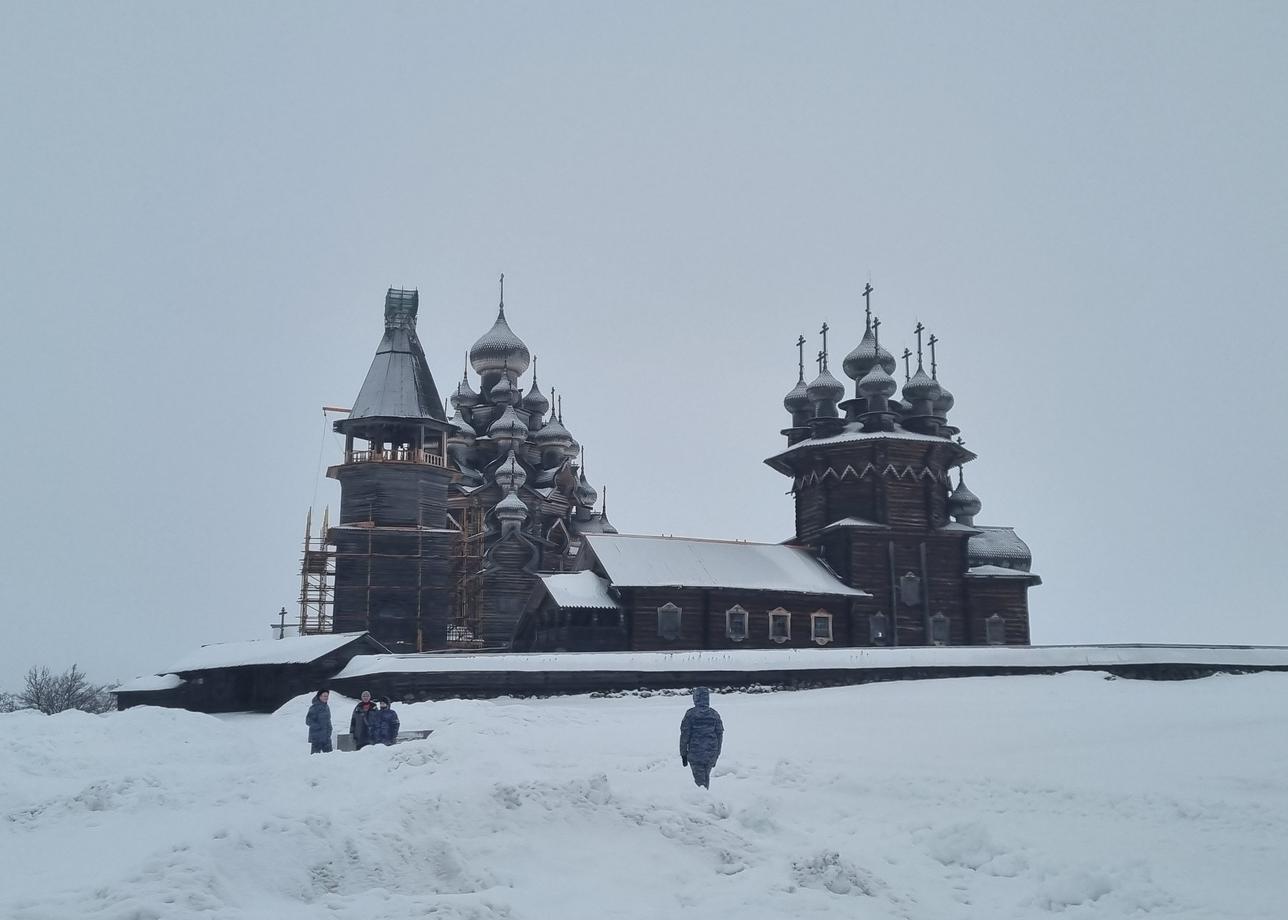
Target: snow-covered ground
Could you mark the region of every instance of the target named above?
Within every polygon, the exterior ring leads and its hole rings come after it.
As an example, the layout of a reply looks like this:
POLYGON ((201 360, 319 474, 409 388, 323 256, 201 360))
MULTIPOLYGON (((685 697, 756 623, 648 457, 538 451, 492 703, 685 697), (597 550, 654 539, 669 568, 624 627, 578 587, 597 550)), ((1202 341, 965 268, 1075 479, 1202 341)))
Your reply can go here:
MULTIPOLYGON (((435 728, 428 741, 321 757, 308 755, 303 697, 272 716, 215 717, 148 708, 103 715, 0 715, 0 916, 9 920, 247 918, 390 920, 394 918, 871 918, 1282 918, 1288 914, 1288 674, 1222 676, 1182 683, 1138 682, 1079 674, 894 683, 793 693, 715 695, 728 732, 710 792, 696 789, 677 758, 677 731, 686 696, 444 702, 399 707, 404 729, 435 728)), ((335 723, 347 723, 348 703, 333 697, 335 723)))

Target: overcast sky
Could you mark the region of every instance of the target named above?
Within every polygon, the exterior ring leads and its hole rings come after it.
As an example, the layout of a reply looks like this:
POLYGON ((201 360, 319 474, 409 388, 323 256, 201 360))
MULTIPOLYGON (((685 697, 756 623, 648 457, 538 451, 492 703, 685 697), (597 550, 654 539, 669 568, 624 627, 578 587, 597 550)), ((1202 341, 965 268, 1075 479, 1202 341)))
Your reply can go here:
POLYGON ((309 504, 337 506, 338 487, 320 475, 339 450, 319 407, 353 401, 381 335, 385 288, 419 287, 421 336, 443 394, 460 378, 465 350, 492 324, 502 270, 511 325, 539 357, 541 387, 564 393, 564 412, 619 530, 777 541, 792 536, 790 482, 761 463, 782 446, 783 396, 796 380, 795 338, 830 323, 835 369, 862 334, 861 286, 871 276, 885 344, 902 348, 918 318, 940 337, 940 377, 958 398, 952 419, 979 458, 967 472, 988 524, 1012 524, 1030 545, 1044 584, 1030 593, 1034 642, 1288 643, 1283 581, 1288 490, 1288 318, 1288 4, 1008 4, 715 3, 309 4, 5 4, 0 7, 0 372, 7 421, 0 481, 0 686, 14 687, 29 664, 80 665, 105 681, 163 669, 200 643, 267 636, 279 606, 297 612, 299 550, 309 504))

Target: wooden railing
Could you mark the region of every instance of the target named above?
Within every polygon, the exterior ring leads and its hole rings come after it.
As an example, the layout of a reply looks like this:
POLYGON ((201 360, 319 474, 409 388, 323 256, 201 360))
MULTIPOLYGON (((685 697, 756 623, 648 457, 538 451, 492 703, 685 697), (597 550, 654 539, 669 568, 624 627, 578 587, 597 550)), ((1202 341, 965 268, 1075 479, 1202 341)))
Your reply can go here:
POLYGON ((410 449, 399 449, 383 451, 364 450, 347 452, 345 463, 380 462, 391 462, 421 464, 442 467, 446 466, 446 459, 438 453, 426 450, 410 449))

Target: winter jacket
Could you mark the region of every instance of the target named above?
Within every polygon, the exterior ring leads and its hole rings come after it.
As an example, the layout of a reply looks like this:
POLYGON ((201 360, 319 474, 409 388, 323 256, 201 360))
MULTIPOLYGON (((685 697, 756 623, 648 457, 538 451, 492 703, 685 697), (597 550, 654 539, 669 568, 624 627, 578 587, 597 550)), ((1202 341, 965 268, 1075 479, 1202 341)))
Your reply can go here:
POLYGON ((709 706, 709 691, 704 688, 698 688, 693 692, 694 706, 687 711, 682 721, 680 736, 680 753, 682 758, 691 763, 714 765, 721 752, 723 736, 723 724, 718 712, 709 706))
POLYGON ((377 717, 378 709, 374 702, 364 703, 360 702, 355 706, 350 725, 350 731, 355 747, 360 747, 373 743, 372 729, 377 717))
POLYGON ((399 717, 393 709, 377 709, 369 715, 370 733, 370 743, 392 745, 397 737, 400 725, 399 717))
POLYGON ((330 743, 332 735, 332 724, 330 708, 328 704, 315 697, 313 702, 308 711, 305 720, 308 727, 308 739, 310 743, 317 744, 330 743))

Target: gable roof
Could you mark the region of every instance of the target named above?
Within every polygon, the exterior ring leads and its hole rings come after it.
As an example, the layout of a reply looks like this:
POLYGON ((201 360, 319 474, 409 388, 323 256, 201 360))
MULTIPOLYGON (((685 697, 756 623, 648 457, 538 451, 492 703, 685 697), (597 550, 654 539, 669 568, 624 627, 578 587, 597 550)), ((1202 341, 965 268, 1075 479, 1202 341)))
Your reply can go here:
POLYGON ((173 674, 219 668, 258 665, 306 664, 322 658, 364 637, 379 650, 388 651, 365 632, 302 636, 285 638, 242 641, 207 645, 186 656, 167 671, 173 674))
POLYGON ((868 596, 866 592, 847 586, 838 579, 807 549, 795 546, 639 535, 586 534, 583 539, 613 585, 621 587, 672 587, 718 588, 842 596, 868 596))
POLYGON ((608 582, 589 570, 571 573, 540 576, 542 585, 555 604, 564 608, 593 609, 619 609, 619 604, 608 594, 608 582))

